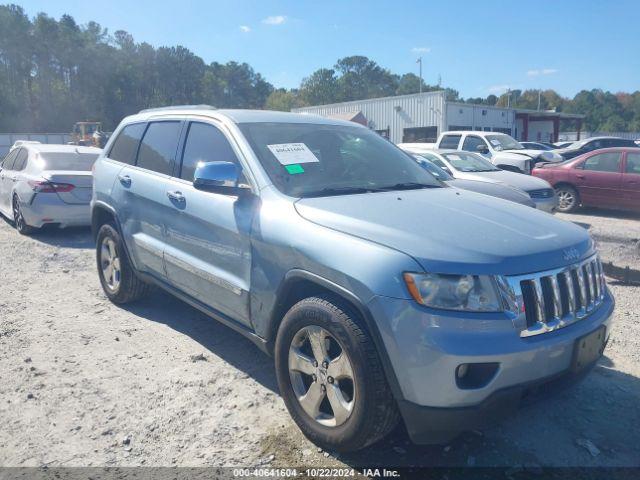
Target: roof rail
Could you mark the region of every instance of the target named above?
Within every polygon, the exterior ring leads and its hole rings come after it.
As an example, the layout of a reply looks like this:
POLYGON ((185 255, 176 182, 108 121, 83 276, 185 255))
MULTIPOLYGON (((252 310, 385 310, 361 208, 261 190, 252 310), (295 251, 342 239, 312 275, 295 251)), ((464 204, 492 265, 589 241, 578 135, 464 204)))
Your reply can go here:
POLYGON ((179 105, 162 107, 145 109, 142 110, 138 113, 144 113, 165 111, 178 110, 217 110, 217 108, 210 105, 203 104, 201 105, 179 105))

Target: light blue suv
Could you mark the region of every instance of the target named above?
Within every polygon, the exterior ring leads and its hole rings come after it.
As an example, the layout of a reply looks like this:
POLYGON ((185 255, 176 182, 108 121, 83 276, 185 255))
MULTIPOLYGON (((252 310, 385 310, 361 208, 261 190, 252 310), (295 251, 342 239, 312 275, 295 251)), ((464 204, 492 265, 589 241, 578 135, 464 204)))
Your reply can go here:
POLYGON ((504 200, 446 186, 422 169, 413 159, 369 129, 350 123, 307 115, 259 111, 221 110, 203 106, 148 110, 126 118, 116 130, 95 165, 92 216, 100 280, 107 296, 116 304, 138 300, 154 284, 252 339, 260 348, 274 356, 280 392, 295 422, 312 441, 329 450, 356 450, 381 439, 402 418, 412 439, 418 443, 440 443, 512 408, 539 389, 581 377, 598 359, 607 343, 614 301, 606 286, 594 243, 584 229, 539 211, 504 200))

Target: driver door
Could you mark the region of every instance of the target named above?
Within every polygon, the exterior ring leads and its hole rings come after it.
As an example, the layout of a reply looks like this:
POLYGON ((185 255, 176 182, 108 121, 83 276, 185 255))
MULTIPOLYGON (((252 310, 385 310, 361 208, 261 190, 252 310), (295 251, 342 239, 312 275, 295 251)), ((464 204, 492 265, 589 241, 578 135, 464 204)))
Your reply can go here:
POLYGON ((478 136, 474 135, 467 135, 462 146, 462 150, 483 155, 486 158, 491 159, 491 151, 484 139, 478 136), (482 148, 482 152, 477 148, 482 148))
POLYGON ((249 292, 251 265, 251 227, 255 211, 260 201, 254 195, 235 196, 198 190, 193 187, 193 177, 198 162, 227 161, 240 165, 238 157, 224 133, 213 124, 197 121, 190 121, 174 176, 167 181, 165 200, 169 213, 165 219, 166 229, 165 265, 168 279, 171 284, 210 307, 246 325, 250 325, 249 304, 249 292))

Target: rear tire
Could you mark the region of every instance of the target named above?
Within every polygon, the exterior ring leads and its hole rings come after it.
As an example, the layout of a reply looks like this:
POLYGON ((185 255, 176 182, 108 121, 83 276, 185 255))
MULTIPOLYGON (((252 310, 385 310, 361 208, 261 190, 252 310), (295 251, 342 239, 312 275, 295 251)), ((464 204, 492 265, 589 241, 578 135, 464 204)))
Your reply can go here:
POLYGON ((22 235, 29 235, 35 233, 38 229, 27 224, 22 213, 20 205, 19 198, 15 194, 12 201, 13 217, 14 225, 17 231, 22 235))
POLYGON ((569 185, 560 185, 555 188, 556 194, 558 198, 558 203, 557 210, 564 213, 568 213, 573 212, 579 208, 580 202, 579 195, 576 189, 569 185))
POLYGON ((99 230, 96 241, 96 255, 99 278, 103 289, 107 297, 116 304, 123 304, 133 302, 147 295, 150 289, 150 285, 140 279, 133 268, 128 257, 121 237, 115 226, 111 224, 103 224, 99 230))
POLYGON ((305 298, 293 306, 284 317, 278 331, 275 348, 275 360, 278 383, 282 397, 293 419, 306 437, 316 444, 329 451, 352 451, 364 448, 386 436, 398 423, 399 413, 385 376, 382 364, 370 335, 361 324, 359 316, 350 305, 333 295, 305 298))

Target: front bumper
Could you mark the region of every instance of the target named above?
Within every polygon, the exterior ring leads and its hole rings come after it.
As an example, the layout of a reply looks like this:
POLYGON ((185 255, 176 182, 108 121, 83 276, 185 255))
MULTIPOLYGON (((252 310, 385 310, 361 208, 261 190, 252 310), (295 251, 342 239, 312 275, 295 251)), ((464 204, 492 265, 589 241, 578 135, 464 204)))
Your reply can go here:
POLYGON ((73 226, 87 226, 91 224, 90 204, 65 204, 56 194, 36 194, 31 203, 21 204, 21 209, 25 220, 28 225, 39 228, 47 224, 55 224, 63 228, 73 226))
POLYGON ((562 376, 570 370, 576 340, 604 325, 608 334, 615 300, 607 290, 599 308, 584 319, 558 330, 530 337, 521 337, 513 323, 506 315, 498 313, 474 314, 438 311, 423 307, 410 300, 375 297, 369 302, 369 308, 378 326, 391 369, 395 375, 399 389, 396 396, 410 434, 415 441, 420 443, 445 441, 468 429, 478 428, 477 422, 471 421, 475 415, 491 418, 494 412, 505 413, 517 408, 520 398, 529 385, 562 376), (478 388, 461 388, 456 380, 456 369, 462 364, 475 364, 479 363, 498 364, 497 369, 487 383, 478 388))

